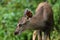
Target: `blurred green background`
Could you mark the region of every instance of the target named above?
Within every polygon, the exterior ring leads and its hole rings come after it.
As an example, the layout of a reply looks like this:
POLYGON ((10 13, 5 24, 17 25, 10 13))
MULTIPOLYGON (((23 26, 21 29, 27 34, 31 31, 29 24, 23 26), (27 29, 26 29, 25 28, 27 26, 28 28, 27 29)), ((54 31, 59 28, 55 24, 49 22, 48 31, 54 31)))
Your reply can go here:
MULTIPOLYGON (((34 12, 36 8, 39 3, 45 1, 43 0, 0 0, 0 40, 32 40, 32 36, 33 30, 27 30, 20 35, 15 35, 13 34, 14 32, 19 19, 23 16, 24 11, 26 8, 30 9, 34 14, 34 12)), ((52 7, 54 14, 53 13, 54 17, 55 27, 57 27, 53 29, 55 30, 51 32, 51 37, 50 35, 51 39, 52 40, 60 40, 60 0, 47 0, 47 1, 52 7)))

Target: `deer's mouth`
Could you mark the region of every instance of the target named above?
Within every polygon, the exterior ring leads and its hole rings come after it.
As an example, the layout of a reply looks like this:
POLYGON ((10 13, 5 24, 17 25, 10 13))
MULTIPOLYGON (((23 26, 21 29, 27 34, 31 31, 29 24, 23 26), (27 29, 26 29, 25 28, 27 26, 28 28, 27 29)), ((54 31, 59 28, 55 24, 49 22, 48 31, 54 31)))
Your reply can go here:
POLYGON ((21 31, 17 32, 14 32, 14 35, 19 35, 23 32, 21 31))
POLYGON ((14 33, 14 35, 17 35, 22 33, 23 29, 23 27, 19 27, 19 29, 18 27, 14 33))
POLYGON ((18 35, 19 33, 20 32, 15 32, 14 35, 18 35))

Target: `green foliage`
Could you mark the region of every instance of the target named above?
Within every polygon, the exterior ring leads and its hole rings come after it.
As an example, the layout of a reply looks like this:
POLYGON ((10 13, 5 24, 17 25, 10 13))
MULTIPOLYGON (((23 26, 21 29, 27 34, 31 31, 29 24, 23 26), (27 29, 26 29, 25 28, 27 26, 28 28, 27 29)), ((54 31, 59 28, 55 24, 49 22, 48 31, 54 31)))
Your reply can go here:
MULTIPOLYGON (((14 32, 19 19, 22 17, 25 9, 28 8, 34 13, 35 10, 38 4, 44 0, 1 0, 0 3, 0 40, 31 40, 32 38, 32 32, 34 31, 28 30, 27 30, 20 35, 14 35, 14 32)), ((52 6, 52 7, 54 14, 54 18, 55 26, 56 24, 59 30, 60 33, 60 0, 48 0, 48 1, 52 6)), ((60 40, 60 36, 59 38, 60 35, 55 28, 54 30, 51 34, 51 40, 55 40, 54 39, 56 40, 60 40)))

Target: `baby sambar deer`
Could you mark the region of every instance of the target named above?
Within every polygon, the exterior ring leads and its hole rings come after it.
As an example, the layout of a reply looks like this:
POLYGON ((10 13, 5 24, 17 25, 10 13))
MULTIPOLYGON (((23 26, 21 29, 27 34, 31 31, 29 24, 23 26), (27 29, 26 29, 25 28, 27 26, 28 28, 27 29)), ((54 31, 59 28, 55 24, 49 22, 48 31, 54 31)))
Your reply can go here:
MULTIPOLYGON (((28 29, 31 30, 36 30, 35 34, 37 31, 39 35, 40 34, 38 38, 40 39, 37 40, 50 40, 50 32, 53 28, 53 23, 54 25, 53 18, 53 12, 51 7, 47 2, 43 2, 39 4, 37 8, 36 7, 35 15, 32 16, 32 13, 27 9, 25 10, 24 15, 19 21, 19 24, 18 22, 17 27, 15 31, 15 35, 19 33, 21 33, 26 30, 28 29), (44 39, 42 39, 42 32, 44 32, 44 39), (39 37, 40 37, 41 38, 39 38, 39 37)), ((34 38, 37 36, 32 36, 34 37, 33 40, 36 40, 34 38)))

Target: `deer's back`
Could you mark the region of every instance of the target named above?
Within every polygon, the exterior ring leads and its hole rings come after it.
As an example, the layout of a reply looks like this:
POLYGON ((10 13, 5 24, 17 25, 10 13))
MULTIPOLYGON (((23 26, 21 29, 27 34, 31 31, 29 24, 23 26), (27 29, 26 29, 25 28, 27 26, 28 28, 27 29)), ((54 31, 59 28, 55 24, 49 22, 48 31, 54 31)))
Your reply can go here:
POLYGON ((33 23, 34 27, 39 28, 45 29, 48 28, 52 28, 50 26, 54 25, 53 24, 53 14, 51 6, 46 2, 43 2, 39 4, 35 12, 35 14, 31 19, 30 21, 32 25, 33 23))

